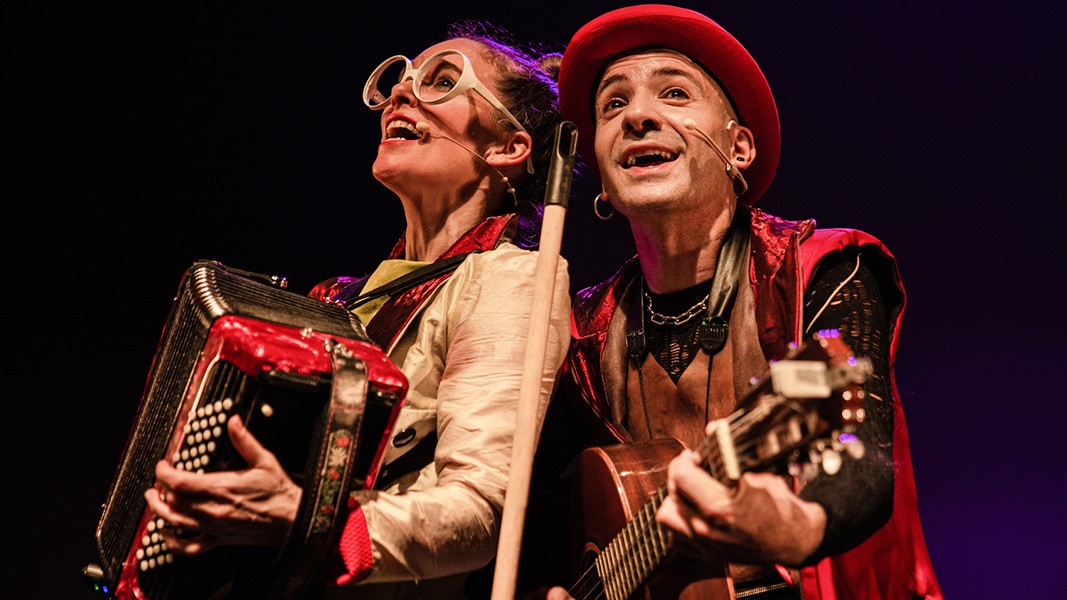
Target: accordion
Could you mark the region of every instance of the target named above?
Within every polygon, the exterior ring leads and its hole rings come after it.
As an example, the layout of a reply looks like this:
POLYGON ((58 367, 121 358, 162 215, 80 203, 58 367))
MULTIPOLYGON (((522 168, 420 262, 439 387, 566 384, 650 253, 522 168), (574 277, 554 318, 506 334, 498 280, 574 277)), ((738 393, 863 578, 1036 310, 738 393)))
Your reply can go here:
POLYGON ((309 596, 318 584, 316 570, 329 558, 346 517, 348 490, 373 487, 389 437, 407 391, 407 378, 369 338, 360 322, 344 308, 284 290, 284 282, 230 268, 213 261, 197 261, 184 273, 155 354, 133 425, 95 532, 99 561, 83 569, 90 586, 116 599, 193 600, 212 598, 299 598, 309 596), (238 414, 261 443, 274 453, 291 477, 303 487, 302 505, 284 548, 220 547, 194 557, 171 554, 158 531, 165 523, 149 511, 143 493, 153 485, 155 462, 165 458, 181 469, 203 472, 240 469, 247 466, 228 438, 225 421, 238 414))

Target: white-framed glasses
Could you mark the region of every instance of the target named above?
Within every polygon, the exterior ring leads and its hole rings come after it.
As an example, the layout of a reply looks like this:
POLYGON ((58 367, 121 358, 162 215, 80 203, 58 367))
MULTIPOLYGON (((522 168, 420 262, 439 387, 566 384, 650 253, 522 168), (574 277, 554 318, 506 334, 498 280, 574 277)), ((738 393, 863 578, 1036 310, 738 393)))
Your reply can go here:
POLYGON ((480 82, 468 57, 458 50, 443 50, 428 57, 419 68, 414 68, 410 59, 402 55, 395 55, 386 59, 371 74, 363 89, 363 102, 373 110, 382 110, 391 98, 393 87, 409 78, 413 80, 413 94, 422 103, 432 105, 444 103, 472 89, 483 97, 495 108, 504 114, 519 131, 528 133, 524 127, 502 103, 480 82))

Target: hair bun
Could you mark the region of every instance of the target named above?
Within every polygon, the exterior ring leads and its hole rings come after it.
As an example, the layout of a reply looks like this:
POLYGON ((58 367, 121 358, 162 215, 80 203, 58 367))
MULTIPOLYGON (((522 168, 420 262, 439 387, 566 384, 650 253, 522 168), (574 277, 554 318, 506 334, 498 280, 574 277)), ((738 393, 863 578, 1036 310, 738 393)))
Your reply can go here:
POLYGON ((539 67, 554 81, 558 82, 560 67, 562 60, 562 53, 554 52, 543 55, 538 62, 539 67))

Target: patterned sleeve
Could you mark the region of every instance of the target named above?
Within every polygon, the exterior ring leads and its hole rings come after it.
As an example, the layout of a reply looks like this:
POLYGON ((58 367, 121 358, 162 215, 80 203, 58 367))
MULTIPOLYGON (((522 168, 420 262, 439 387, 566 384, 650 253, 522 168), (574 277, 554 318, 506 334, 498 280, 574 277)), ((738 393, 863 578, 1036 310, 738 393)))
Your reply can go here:
POLYGON ((805 296, 804 315, 810 315, 806 332, 836 328, 857 356, 869 357, 874 367, 873 376, 865 387, 867 393, 864 404, 867 416, 856 431, 864 446, 864 454, 859 460, 846 455, 841 470, 833 475, 822 473, 805 485, 799 496, 823 505, 827 515, 827 525, 823 543, 808 562, 812 564, 824 557, 846 551, 859 544, 887 521, 892 511, 893 485, 893 451, 892 447, 893 415, 889 359, 890 327, 876 278, 855 252, 847 252, 826 261, 815 274, 805 296))

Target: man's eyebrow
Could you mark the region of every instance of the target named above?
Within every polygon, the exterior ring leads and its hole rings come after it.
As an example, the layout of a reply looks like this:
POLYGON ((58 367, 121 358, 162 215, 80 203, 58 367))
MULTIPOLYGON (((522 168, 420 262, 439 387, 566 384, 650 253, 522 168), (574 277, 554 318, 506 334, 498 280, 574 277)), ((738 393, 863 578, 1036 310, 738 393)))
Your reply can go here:
MULTIPOLYGON (((690 72, 681 68, 665 66, 657 69, 652 73, 653 77, 668 77, 675 76, 682 77, 697 82, 697 78, 690 72)), ((627 75, 620 74, 616 74, 603 79, 597 89, 596 94, 598 95, 606 88, 618 82, 628 79, 627 75)))
POLYGON ((677 67, 664 67, 657 69, 654 73, 655 76, 678 76, 690 79, 695 80, 691 72, 677 67))
POLYGON ((620 81, 626 80, 628 78, 622 74, 617 74, 605 78, 601 81, 596 91, 596 95, 598 95, 606 88, 620 81))

